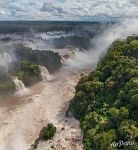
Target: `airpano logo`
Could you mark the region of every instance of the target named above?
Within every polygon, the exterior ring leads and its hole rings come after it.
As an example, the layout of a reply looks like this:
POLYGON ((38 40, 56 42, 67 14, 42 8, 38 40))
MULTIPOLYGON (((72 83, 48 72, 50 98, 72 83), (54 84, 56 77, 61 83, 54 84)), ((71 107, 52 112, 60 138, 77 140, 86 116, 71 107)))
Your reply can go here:
POLYGON ((135 142, 133 141, 125 141, 125 142, 121 140, 120 141, 116 142, 118 141, 113 141, 115 142, 111 143, 111 147, 116 147, 127 146, 131 146, 135 144, 135 142))

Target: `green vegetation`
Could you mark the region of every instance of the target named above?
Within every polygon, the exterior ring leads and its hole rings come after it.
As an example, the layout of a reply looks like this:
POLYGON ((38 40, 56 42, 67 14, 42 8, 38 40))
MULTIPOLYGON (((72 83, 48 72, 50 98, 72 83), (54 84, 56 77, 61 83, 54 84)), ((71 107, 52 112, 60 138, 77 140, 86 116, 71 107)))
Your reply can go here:
POLYGON ((53 126, 53 124, 48 124, 47 127, 45 127, 42 129, 40 133, 41 139, 46 141, 53 138, 54 135, 56 131, 56 127, 53 126))
POLYGON ((15 86, 15 85, 12 78, 14 77, 12 76, 15 76, 19 78, 26 86, 29 86, 34 84, 40 81, 41 79, 42 81, 41 73, 41 69, 39 65, 31 63, 32 62, 26 61, 17 61, 19 62, 14 62, 11 66, 10 70, 9 71, 4 69, 4 67, 0 67, 0 96, 7 96, 14 93, 16 89, 15 86))
POLYGON ((96 70, 92 72, 86 77, 82 77, 77 86, 76 87, 76 92, 75 96, 71 102, 69 107, 68 112, 72 112, 76 118, 80 120, 81 124, 81 128, 84 134, 84 146, 86 150, 115 150, 119 149, 130 150, 128 149, 135 150, 138 148, 138 86, 138 37, 130 36, 126 40, 118 41, 114 42, 108 50, 107 54, 101 60, 98 65, 96 70), (125 142, 126 141, 133 141, 136 143, 132 146, 111 147, 112 142, 116 142, 121 140, 125 142))
POLYGON ((32 50, 31 48, 27 48, 22 45, 18 45, 15 52, 17 57, 19 61, 15 62, 15 64, 13 65, 11 73, 15 76, 18 76, 19 79, 23 81, 23 83, 27 86, 29 86, 36 83, 41 80, 42 80, 41 75, 41 70, 40 65, 43 66, 44 66, 48 69, 50 73, 52 73, 61 67, 61 58, 59 54, 51 51, 46 51, 32 50))
POLYGON ((25 47, 22 45, 17 45, 16 48, 15 53, 17 60, 17 61, 10 64, 8 65, 10 66, 8 70, 0 65, 0 96, 3 95, 7 95, 15 92, 15 86, 13 81, 12 80, 12 76, 15 76, 19 78, 25 85, 26 86, 30 86, 42 80, 41 74, 41 70, 40 66, 44 66, 48 69, 50 73, 52 73, 60 68, 62 64, 61 63, 61 58, 59 54, 51 51, 45 51, 33 50, 30 48, 25 47))
POLYGON ((37 148, 37 146, 40 140, 44 140, 45 141, 49 140, 53 138, 55 133, 56 133, 56 127, 53 127, 55 126, 51 123, 46 126, 48 127, 45 127, 40 131, 39 138, 35 140, 35 142, 32 146, 33 148, 37 148))
POLYGON ((39 65, 31 63, 28 61, 20 61, 22 62, 18 62, 16 66, 16 77, 17 75, 19 79, 23 81, 23 83, 27 86, 32 85, 36 83, 41 80, 41 69, 39 65))
POLYGON ((0 74, 0 97, 5 96, 3 95, 8 95, 14 92, 15 90, 15 86, 13 82, 14 81, 12 81, 10 76, 4 74, 0 74))
POLYGON ((16 57, 21 61, 29 61, 31 63, 38 64, 42 66, 44 66, 48 69, 50 73, 54 73, 53 72, 61 67, 61 58, 59 54, 57 53, 51 52, 53 51, 43 50, 45 51, 41 50, 42 51, 36 50, 32 50, 31 48, 27 48, 22 45, 18 45, 16 49, 16 57))

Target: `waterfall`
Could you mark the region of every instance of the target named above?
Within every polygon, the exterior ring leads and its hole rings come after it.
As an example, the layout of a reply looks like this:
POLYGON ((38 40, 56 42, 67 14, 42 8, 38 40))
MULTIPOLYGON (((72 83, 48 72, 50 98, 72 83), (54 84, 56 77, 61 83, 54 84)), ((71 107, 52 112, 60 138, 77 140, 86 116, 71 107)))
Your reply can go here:
POLYGON ((41 66, 41 74, 43 81, 51 81, 53 78, 53 76, 49 74, 49 72, 45 66, 41 66))
POLYGON ((27 89, 21 80, 20 80, 16 77, 14 77, 13 80, 16 88, 17 94, 23 94, 27 92, 28 90, 27 89))

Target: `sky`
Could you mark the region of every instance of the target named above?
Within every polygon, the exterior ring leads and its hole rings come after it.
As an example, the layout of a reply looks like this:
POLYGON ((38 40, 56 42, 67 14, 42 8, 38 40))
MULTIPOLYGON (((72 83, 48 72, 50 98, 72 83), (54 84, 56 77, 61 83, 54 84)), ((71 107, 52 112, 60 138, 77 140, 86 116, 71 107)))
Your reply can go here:
POLYGON ((138 0, 0 0, 0 20, 83 20, 87 20, 89 21, 95 18, 98 19, 120 18, 127 18, 138 17, 138 0))

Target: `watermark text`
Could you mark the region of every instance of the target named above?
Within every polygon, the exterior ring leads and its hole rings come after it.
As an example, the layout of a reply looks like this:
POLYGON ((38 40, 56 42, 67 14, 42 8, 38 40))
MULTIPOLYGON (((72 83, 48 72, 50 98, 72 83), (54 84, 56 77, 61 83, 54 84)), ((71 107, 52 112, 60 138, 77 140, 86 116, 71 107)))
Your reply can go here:
POLYGON ((127 146, 131 146, 135 144, 135 142, 133 141, 125 141, 125 142, 121 140, 119 141, 113 141, 115 142, 111 143, 111 147, 116 147, 127 146))

